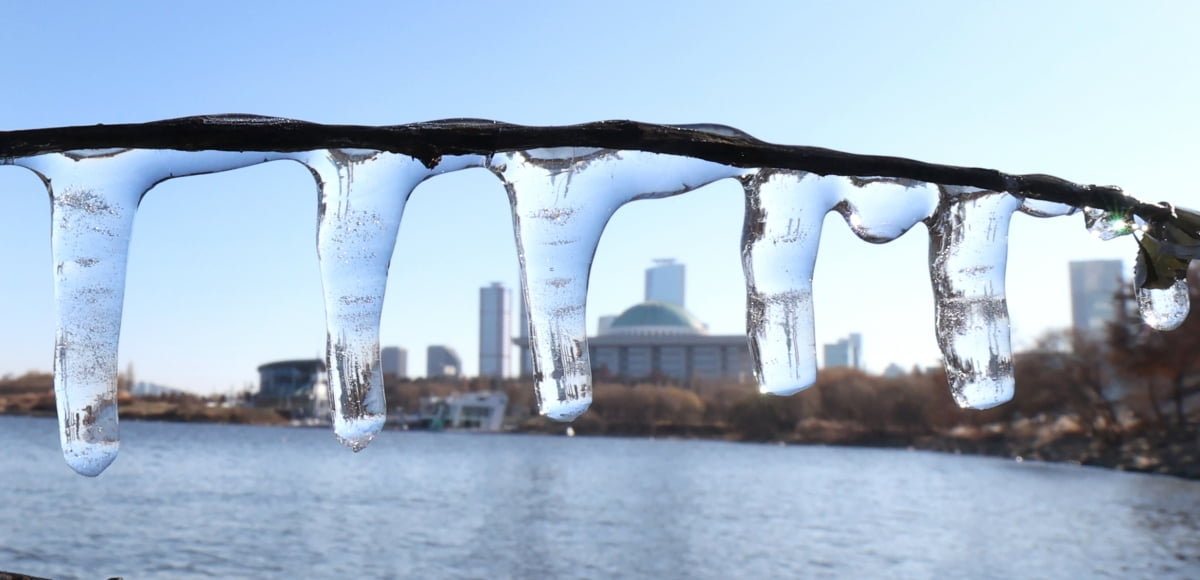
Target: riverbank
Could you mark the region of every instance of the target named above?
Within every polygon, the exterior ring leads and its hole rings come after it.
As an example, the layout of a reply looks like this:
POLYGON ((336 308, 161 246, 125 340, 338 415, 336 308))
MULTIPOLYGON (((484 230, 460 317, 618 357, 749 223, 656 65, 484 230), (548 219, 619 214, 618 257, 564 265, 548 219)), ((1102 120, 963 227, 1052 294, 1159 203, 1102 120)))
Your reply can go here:
MULTIPOLYGON (((138 398, 123 396, 119 401, 119 415, 122 420, 141 420, 179 422, 194 422, 230 424, 273 425, 288 425, 288 420, 273 410, 234 406, 224 406, 193 397, 186 397, 173 400, 166 398, 138 398)), ((25 393, 0 397, 0 414, 30 416, 55 416, 57 411, 53 395, 25 393)))
POLYGON ((1021 426, 1002 425, 979 429, 961 429, 954 433, 917 442, 916 447, 938 451, 994 456, 1105 467, 1125 471, 1162 474, 1200 481, 1200 431, 1193 426, 1183 430, 1138 429, 1105 436, 1093 436, 1071 425, 1075 422, 1069 418, 1060 418, 1046 427, 1030 430, 1021 426), (1067 428, 1057 427, 1053 423, 1067 424, 1067 428))
MULTIPOLYGON (((1163 474, 1200 481, 1200 431, 1193 427, 1175 432, 1148 428, 1136 422, 1124 424, 1119 432, 1091 433, 1072 416, 1051 416, 982 425, 961 425, 941 430, 871 428, 857 422, 820 419, 803 419, 787 430, 753 430, 723 422, 682 424, 666 422, 611 422, 589 412, 570 424, 576 435, 704 439, 810 445, 922 449, 957 454, 969 454, 1097 466, 1126 471, 1163 474)), ((213 404, 189 397, 178 400, 122 397, 119 409, 122 420, 133 420, 286 426, 290 421, 273 410, 213 404)), ((0 414, 42 416, 53 416, 56 411, 52 395, 28 394, 0 397, 0 414)), ((513 433, 563 434, 567 425, 538 417, 510 426, 513 433)))
MULTIPOLYGON (((934 433, 916 433, 890 429, 873 429, 853 422, 812 419, 800 422, 789 435, 766 438, 749 438, 729 425, 621 424, 596 421, 585 414, 570 425, 576 435, 711 439, 750 442, 859 447, 908 448, 956 454, 968 454, 1095 466, 1125 471, 1161 474, 1200 481, 1200 431, 1194 427, 1174 432, 1151 429, 1135 423, 1125 425, 1121 433, 1091 434, 1073 416, 1045 417, 979 426, 960 426, 934 433)), ((564 432, 566 425, 536 417, 516 427, 518 432, 558 434, 564 432)))

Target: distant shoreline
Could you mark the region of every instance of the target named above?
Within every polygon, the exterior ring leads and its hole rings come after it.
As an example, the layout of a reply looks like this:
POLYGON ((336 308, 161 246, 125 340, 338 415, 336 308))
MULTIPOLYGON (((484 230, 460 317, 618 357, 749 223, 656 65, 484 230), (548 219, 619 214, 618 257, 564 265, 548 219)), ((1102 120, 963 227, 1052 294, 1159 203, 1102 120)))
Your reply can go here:
MULTIPOLYGON (((1200 480, 1200 433, 1182 434, 1141 434, 1126 437, 1122 442, 1109 444, 1078 433, 1054 433, 1051 428, 1026 429, 1020 434, 1021 426, 995 425, 937 435, 909 435, 879 431, 865 431, 855 425, 827 422, 809 427, 804 436, 752 441, 740 438, 726 428, 697 425, 624 425, 598 430, 584 419, 571 424, 577 436, 693 439, 753 443, 909 449, 1103 467, 1123 471, 1168 475, 1191 480, 1200 480)), ((227 424, 314 429, 329 427, 293 424, 272 411, 234 407, 181 410, 160 404, 142 405, 121 406, 122 420, 161 422, 227 424)), ((534 418, 501 433, 563 435, 568 424, 534 418)), ((4 415, 55 418, 54 412, 5 409, 4 415)), ((393 426, 385 430, 401 430, 393 426)))
MULTIPOLYGON (((941 432, 907 432, 895 429, 873 429, 854 422, 810 419, 799 422, 792 431, 755 437, 737 431, 730 424, 612 423, 588 413, 570 424, 576 435, 723 440, 727 441, 886 448, 907 448, 954 453, 1088 465, 1127 471, 1168 475, 1200 481, 1200 430, 1194 425, 1181 433, 1132 427, 1115 439, 1106 440, 1086 432, 1072 416, 1061 416, 973 426, 960 426, 941 432)), ((189 399, 124 398, 118 408, 122 420, 274 426, 279 427, 297 426, 275 410, 204 403, 189 399)), ((56 413, 52 396, 8 398, 0 409, 0 414, 54 418, 56 413)), ((503 431, 509 433, 562 435, 568 425, 536 416, 503 431)))
MULTIPOLYGON (((710 439, 752 443, 909 449, 1103 467, 1123 471, 1166 475, 1192 480, 1200 480, 1200 430, 1192 429, 1184 433, 1145 432, 1125 435, 1120 442, 1107 442, 1074 429, 1061 418, 1039 422, 1027 420, 1009 424, 1000 423, 970 428, 959 427, 940 434, 912 434, 865 429, 860 425, 846 422, 814 421, 802 426, 797 436, 755 440, 740 438, 728 430, 714 426, 638 425, 611 425, 602 430, 596 430, 587 424, 586 415, 570 425, 577 436, 608 436, 701 439, 710 439)), ((566 425, 537 418, 517 428, 515 432, 563 434, 566 425)))

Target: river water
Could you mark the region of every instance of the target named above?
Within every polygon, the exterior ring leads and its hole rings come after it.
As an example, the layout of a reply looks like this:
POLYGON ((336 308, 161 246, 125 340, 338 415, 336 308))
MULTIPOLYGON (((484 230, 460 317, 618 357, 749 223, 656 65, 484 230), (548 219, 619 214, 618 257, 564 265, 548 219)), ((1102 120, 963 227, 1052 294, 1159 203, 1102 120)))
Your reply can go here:
POLYGON ((59 456, 54 420, 0 416, 0 483, 8 494, 0 506, 0 570, 58 578, 458 578, 1200 578, 1200 482, 1079 467, 910 451, 743 444, 725 442, 441 433, 385 432, 363 453, 351 454, 322 429, 124 422, 121 457, 96 480, 74 475, 59 456))

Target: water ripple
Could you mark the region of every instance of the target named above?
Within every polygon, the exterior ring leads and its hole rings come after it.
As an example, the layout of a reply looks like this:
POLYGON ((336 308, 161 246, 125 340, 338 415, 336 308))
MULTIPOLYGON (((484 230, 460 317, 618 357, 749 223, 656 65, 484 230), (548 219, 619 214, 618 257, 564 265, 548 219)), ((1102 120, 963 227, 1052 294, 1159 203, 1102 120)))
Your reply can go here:
POLYGON ((59 579, 109 577, 146 578, 277 577, 594 578, 598 577, 711 578, 751 577, 1200 578, 1200 482, 1086 468, 918 452, 687 441, 384 432, 364 454, 348 455, 322 430, 126 422, 122 428, 132 433, 119 461, 97 480, 76 477, 58 461, 54 420, 0 417, 0 441, 6 449, 33 450, 0 457, 9 500, 0 505, 0 526, 0 568, 59 579))

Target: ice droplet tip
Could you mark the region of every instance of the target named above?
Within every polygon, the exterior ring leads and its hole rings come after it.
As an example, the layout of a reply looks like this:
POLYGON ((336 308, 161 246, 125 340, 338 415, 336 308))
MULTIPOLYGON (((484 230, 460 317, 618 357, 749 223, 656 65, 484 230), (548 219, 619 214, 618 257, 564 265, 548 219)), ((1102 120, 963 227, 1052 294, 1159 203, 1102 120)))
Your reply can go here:
POLYGON ((111 441, 89 443, 85 442, 77 442, 64 447, 63 454, 68 465, 77 473, 86 477, 95 477, 101 474, 116 459, 119 449, 119 442, 111 441))
POLYGON ((960 408, 967 408, 977 410, 986 410, 1008 402, 1014 397, 1013 382, 1009 380, 997 385, 993 384, 979 387, 965 389, 956 394, 955 399, 960 408))
POLYGON ((992 400, 969 401, 962 405, 963 407, 981 411, 990 409, 1001 405, 1009 401, 1009 399, 990 399, 992 400))
POLYGON ((373 439, 382 429, 385 419, 383 415, 372 414, 351 419, 335 418, 335 435, 338 441, 355 452, 365 449, 373 439))
POLYGON ((812 382, 788 382, 780 384, 759 384, 759 390, 760 394, 767 395, 788 396, 793 395, 810 387, 815 383, 812 382))
POLYGON ((373 435, 358 439, 351 439, 337 436, 338 441, 343 445, 355 452, 356 454, 366 448, 373 439, 373 435))
POLYGON ((590 401, 570 401, 550 406, 542 410, 542 415, 559 422, 571 422, 585 412, 590 405, 590 401))

